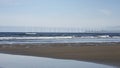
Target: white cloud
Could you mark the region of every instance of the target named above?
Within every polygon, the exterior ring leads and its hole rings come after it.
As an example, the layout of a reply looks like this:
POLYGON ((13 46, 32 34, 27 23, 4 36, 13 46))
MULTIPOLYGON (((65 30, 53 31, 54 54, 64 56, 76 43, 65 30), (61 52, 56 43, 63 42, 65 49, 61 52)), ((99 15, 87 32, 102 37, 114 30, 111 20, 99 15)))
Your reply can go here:
POLYGON ((112 11, 107 9, 101 9, 98 11, 105 15, 110 16, 112 15, 112 11))

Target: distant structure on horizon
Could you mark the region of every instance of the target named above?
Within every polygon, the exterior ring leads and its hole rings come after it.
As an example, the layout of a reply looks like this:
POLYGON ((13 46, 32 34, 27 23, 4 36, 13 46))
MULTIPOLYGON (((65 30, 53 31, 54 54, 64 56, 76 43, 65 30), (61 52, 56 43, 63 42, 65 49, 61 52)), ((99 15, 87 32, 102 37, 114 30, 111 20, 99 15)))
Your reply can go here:
POLYGON ((69 28, 71 27, 67 28, 61 28, 55 27, 57 28, 42 27, 0 27, 0 32, 63 32, 76 33, 111 33, 109 32, 114 33, 120 33, 120 30, 115 30, 101 29, 96 29, 94 28, 95 29, 88 28, 90 29, 76 28, 69 28))

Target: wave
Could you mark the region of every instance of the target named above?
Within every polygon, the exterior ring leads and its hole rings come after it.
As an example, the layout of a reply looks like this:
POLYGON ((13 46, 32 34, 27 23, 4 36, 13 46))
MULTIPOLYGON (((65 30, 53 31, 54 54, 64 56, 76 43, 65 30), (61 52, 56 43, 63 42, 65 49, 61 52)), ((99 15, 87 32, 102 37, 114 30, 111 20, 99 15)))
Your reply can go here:
POLYGON ((82 37, 77 37, 80 38, 97 38, 94 36, 80 36, 82 37))
POLYGON ((54 37, 0 37, 0 40, 36 40, 39 39, 37 40, 42 39, 69 39, 73 37, 71 36, 58 36, 54 37))
POLYGON ((103 35, 100 35, 96 36, 82 36, 77 38, 84 38, 82 39, 87 38, 94 38, 92 39, 97 38, 120 38, 120 36, 115 36, 103 35))
POLYGON ((96 36, 83 36, 77 38, 112 38, 108 35, 100 35, 96 36))
POLYGON ((103 38, 112 38, 108 35, 100 35, 96 37, 103 38))
POLYGON ((112 37, 108 35, 101 35, 97 36, 82 36, 78 37, 74 36, 52 36, 46 37, 48 36, 36 37, 0 37, 0 40, 34 40, 47 39, 70 39, 75 38, 80 39, 78 38, 85 39, 95 39, 104 38, 102 39, 107 38, 120 38, 120 36, 112 36, 112 37))
POLYGON ((38 33, 28 32, 24 34, 30 35, 34 35, 38 33))

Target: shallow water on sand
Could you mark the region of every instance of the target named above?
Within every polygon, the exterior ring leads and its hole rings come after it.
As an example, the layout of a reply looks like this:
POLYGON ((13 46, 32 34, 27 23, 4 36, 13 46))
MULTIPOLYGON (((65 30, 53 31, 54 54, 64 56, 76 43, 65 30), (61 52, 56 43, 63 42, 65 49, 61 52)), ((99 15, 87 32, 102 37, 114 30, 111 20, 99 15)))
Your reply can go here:
POLYGON ((4 54, 0 53, 0 68, 116 68, 114 67, 105 65, 93 63, 85 62, 82 61, 68 60, 55 59, 40 57, 26 56, 16 55, 4 54))

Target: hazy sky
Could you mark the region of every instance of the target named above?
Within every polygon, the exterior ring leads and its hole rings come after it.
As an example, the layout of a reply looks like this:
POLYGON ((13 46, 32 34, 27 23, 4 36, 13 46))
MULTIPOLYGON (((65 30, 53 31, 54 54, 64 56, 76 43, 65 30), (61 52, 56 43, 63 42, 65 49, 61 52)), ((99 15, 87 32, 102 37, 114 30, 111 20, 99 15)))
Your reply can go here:
POLYGON ((90 28, 101 28, 101 29, 105 27, 111 27, 118 28, 120 25, 120 0, 0 0, 0 26, 25 26, 30 27, 28 26, 37 27, 62 27, 83 28, 83 29, 90 28))

